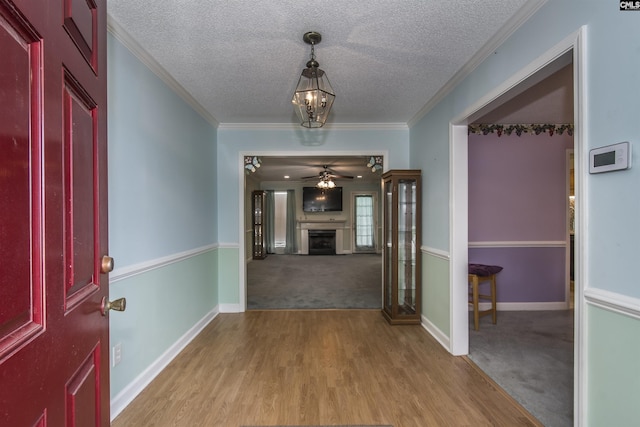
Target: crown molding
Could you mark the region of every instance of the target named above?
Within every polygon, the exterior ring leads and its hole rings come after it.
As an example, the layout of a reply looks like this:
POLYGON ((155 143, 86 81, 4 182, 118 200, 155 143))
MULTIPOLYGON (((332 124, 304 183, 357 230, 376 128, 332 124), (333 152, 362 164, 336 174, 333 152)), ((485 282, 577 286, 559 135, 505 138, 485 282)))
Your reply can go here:
POLYGON ((546 0, 533 0, 527 2, 478 52, 457 72, 451 78, 427 103, 423 108, 418 111, 407 123, 409 127, 413 126, 425 116, 433 108, 440 102, 461 82, 476 68, 487 58, 533 15, 548 1, 546 0))
POLYGON ((109 13, 107 19, 107 30, 136 57, 211 125, 220 130, 258 130, 263 131, 302 130, 308 132, 319 132, 331 130, 409 130, 407 123, 345 123, 327 124, 320 129, 303 129, 298 123, 221 123, 217 120, 181 85, 124 29, 109 13))
POLYGON ((292 131, 299 130, 305 132, 319 132, 335 130, 401 130, 405 131, 409 129, 407 123, 343 123, 329 124, 317 129, 306 129, 295 123, 221 123, 217 126, 219 130, 258 130, 263 131, 267 130, 272 131, 292 131))
POLYGON ((208 122, 214 127, 218 127, 219 123, 185 88, 181 85, 132 37, 124 29, 109 13, 107 16, 107 30, 134 55, 192 108, 208 122))

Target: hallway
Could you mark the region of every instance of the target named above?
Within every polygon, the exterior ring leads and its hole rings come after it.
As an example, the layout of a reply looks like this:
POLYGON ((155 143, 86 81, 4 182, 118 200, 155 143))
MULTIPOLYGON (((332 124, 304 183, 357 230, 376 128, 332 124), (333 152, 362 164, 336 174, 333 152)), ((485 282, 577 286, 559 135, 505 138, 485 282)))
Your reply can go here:
POLYGON ((236 314, 221 314, 113 421, 112 427, 139 426, 213 426, 236 427, 245 425, 390 424, 396 427, 483 425, 537 426, 538 422, 464 358, 451 356, 420 326, 389 326, 378 310, 254 311, 236 314))

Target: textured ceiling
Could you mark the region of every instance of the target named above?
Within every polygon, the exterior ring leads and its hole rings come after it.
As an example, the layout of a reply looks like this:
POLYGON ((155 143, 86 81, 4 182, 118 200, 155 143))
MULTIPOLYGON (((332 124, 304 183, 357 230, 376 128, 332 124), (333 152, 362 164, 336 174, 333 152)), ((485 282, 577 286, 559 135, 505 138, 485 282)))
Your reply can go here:
MULTIPOLYGON (((266 0, 259 2, 240 0, 108 0, 108 10, 112 32, 159 65, 199 106, 198 110, 224 126, 260 124, 296 124, 291 98, 301 72, 309 58, 310 46, 302 42, 302 35, 309 30, 321 32, 323 40, 316 48, 316 58, 327 73, 337 96, 328 123, 335 125, 364 124, 405 125, 415 119, 450 83, 485 57, 544 0, 461 0, 454 2, 439 0, 320 0, 315 3, 296 0, 266 0)), ((570 123, 573 118, 570 65, 478 119, 476 123, 570 123)), ((370 173, 364 157, 266 157, 253 177, 261 181, 280 181, 287 174, 294 181, 321 173, 323 164, 342 175, 363 176, 354 180, 379 182, 379 174, 370 173)))
POLYGON ((367 123, 404 124, 411 121, 452 78, 477 58, 477 54, 493 44, 525 15, 540 4, 542 0, 460 0, 455 2, 439 0, 319 0, 315 2, 295 0, 232 1, 226 0, 108 0, 110 22, 130 38, 157 63, 220 124, 253 123, 296 123, 291 100, 300 73, 309 58, 310 47, 302 41, 302 35, 309 30, 321 32, 323 40, 316 48, 316 58, 328 76, 336 93, 336 100, 328 123, 339 124, 367 123))

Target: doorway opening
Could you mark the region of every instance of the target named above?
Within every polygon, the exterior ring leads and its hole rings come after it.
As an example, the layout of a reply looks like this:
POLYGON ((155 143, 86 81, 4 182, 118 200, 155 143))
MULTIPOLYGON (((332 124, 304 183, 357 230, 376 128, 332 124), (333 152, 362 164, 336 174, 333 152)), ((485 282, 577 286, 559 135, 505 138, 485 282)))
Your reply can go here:
POLYGON ((300 156, 298 152, 260 152, 240 153, 241 162, 247 156, 260 158, 262 166, 252 173, 242 172, 244 185, 241 189, 240 207, 245 217, 242 229, 242 255, 240 270, 240 311, 255 309, 290 309, 381 308, 382 270, 381 254, 376 253, 375 247, 380 231, 377 226, 380 179, 387 152, 363 152, 324 153, 318 152, 300 156), (265 192, 268 206, 270 193, 273 209, 265 208, 266 222, 273 221, 273 245, 269 251, 272 255, 260 260, 253 260, 246 251, 252 245, 250 195, 255 190, 265 192), (304 210, 304 188, 317 185, 319 172, 323 172, 326 165, 331 172, 336 185, 342 188, 342 209, 319 212, 304 210), (353 194, 369 196, 373 203, 373 215, 360 210, 363 217, 370 217, 370 236, 357 251, 355 247, 353 194), (318 252, 314 249, 309 251, 310 236, 312 241, 318 229, 322 233, 318 237, 320 252, 337 256, 307 256, 318 252), (285 235, 294 237, 296 251, 281 250, 285 235), (368 164, 373 157, 380 160, 378 167, 373 168, 368 164), (326 236, 324 232, 334 230, 335 236, 326 236), (285 223, 288 233, 280 231, 285 223), (371 252, 364 252, 372 246, 371 252))
POLYGON ((581 424, 580 416, 584 398, 582 381, 583 373, 581 348, 582 336, 582 285, 585 273, 581 240, 586 241, 582 227, 581 215, 586 202, 581 188, 581 171, 586 171, 582 154, 583 144, 582 138, 584 125, 582 102, 584 91, 584 71, 585 67, 584 46, 584 29, 580 29, 547 52, 476 103, 451 122, 450 128, 451 172, 451 220, 450 275, 451 317, 449 349, 455 355, 465 355, 469 353, 469 327, 467 287, 460 284, 466 284, 469 259, 469 231, 468 227, 469 213, 468 163, 469 159, 467 125, 510 100, 563 67, 569 63, 573 63, 574 149, 576 157, 575 170, 575 249, 574 267, 575 289, 575 307, 573 315, 573 339, 574 343, 573 360, 575 371, 573 378, 573 415, 576 425, 581 424))

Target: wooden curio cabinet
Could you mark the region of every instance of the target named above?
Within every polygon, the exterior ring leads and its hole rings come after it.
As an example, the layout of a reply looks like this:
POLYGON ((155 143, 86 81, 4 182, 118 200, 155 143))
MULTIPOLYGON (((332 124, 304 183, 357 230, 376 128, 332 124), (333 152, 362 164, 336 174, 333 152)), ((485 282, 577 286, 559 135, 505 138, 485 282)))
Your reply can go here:
POLYGON ((420 254, 421 222, 421 207, 420 198, 421 170, 390 170, 382 175, 384 198, 384 252, 383 256, 384 276, 383 316, 392 324, 419 324, 421 320, 421 258, 420 254))
POLYGON ((252 210, 253 236, 253 246, 252 253, 253 259, 263 259, 266 257, 265 234, 265 216, 266 212, 265 208, 266 198, 266 191, 252 191, 252 210))

